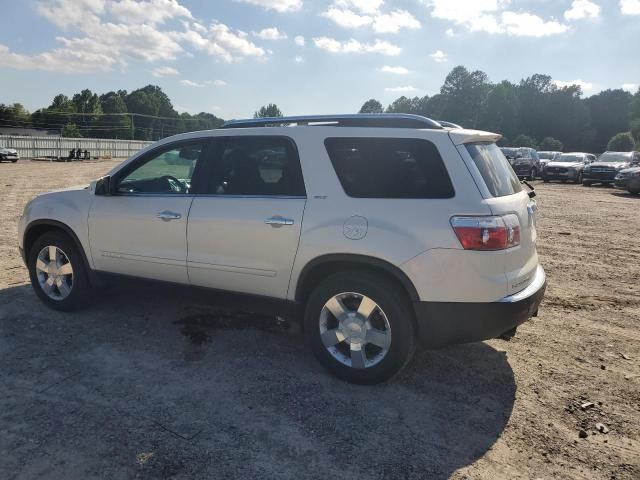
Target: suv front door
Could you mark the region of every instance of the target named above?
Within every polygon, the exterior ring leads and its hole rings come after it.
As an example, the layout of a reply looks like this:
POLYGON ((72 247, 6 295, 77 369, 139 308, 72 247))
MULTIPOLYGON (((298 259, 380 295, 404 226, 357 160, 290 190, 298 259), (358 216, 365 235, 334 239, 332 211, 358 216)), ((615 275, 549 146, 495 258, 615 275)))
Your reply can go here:
POLYGON ((95 195, 91 206, 88 220, 91 252, 95 270, 180 283, 188 283, 186 260, 187 249, 186 236, 188 213, 194 197, 194 182, 197 173, 201 168, 201 159, 205 154, 206 142, 201 140, 175 143, 153 150, 131 164, 125 167, 112 178, 110 195, 95 195))
POLYGON ((190 281, 193 285, 286 299, 293 262, 297 251, 306 196, 297 149, 293 141, 287 137, 267 136, 238 136, 218 138, 207 174, 208 179, 205 194, 196 196, 191 207, 187 229, 188 257, 187 262, 190 281))

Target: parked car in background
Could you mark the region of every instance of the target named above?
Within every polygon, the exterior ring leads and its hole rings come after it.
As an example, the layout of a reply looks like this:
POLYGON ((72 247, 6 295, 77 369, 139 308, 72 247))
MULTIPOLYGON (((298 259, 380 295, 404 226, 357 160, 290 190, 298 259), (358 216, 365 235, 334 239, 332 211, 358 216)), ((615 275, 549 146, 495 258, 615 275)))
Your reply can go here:
POLYGON ((340 378, 357 383, 376 383, 390 378, 408 364, 417 346, 434 347, 511 335, 516 327, 537 314, 547 282, 536 251, 536 202, 522 185, 496 145, 501 135, 473 130, 445 129, 435 121, 416 115, 362 114, 352 115, 270 118, 228 122, 222 128, 168 137, 138 153, 89 186, 44 194, 28 202, 19 221, 19 247, 36 294, 51 308, 70 311, 87 304, 96 279, 107 274, 139 277, 274 299, 281 309, 283 301, 304 319, 304 332, 309 346, 323 366, 340 378))
POLYGON ((634 195, 640 194, 640 165, 630 168, 621 170, 615 178, 614 186, 617 188, 623 189, 634 195))
POLYGON ((583 171, 586 166, 596 160, 596 155, 585 153, 575 152, 562 154, 555 160, 548 163, 543 169, 542 176, 544 182, 548 182, 552 180, 558 180, 564 183, 571 181, 575 183, 582 183, 583 171))
POLYGON ((16 163, 19 159, 19 155, 17 151, 18 150, 7 148, 0 148, 0 161, 11 161, 12 163, 16 163))
POLYGON ((535 180, 539 173, 541 172, 540 159, 536 150, 532 148, 522 147, 505 147, 500 148, 519 178, 525 178, 531 180, 535 180))
POLYGON ((640 163, 640 152, 611 152, 609 151, 604 153, 594 162, 583 169, 583 185, 588 186, 596 184, 610 185, 614 183, 617 175, 623 170, 640 163))
POLYGON ((540 160, 540 165, 542 171, 548 162, 557 160, 562 154, 562 152, 556 151, 538 151, 538 153, 540 160))

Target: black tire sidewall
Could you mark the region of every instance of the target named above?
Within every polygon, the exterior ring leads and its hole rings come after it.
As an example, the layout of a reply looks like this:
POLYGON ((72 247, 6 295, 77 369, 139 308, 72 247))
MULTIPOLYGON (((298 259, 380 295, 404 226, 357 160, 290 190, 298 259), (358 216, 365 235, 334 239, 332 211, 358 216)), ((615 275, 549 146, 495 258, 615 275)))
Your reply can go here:
POLYGON ((90 291, 90 286, 83 259, 74 242, 65 234, 61 232, 49 232, 44 234, 35 241, 28 254, 27 263, 30 278, 32 286, 38 296, 45 304, 51 308, 62 311, 71 311, 79 309, 86 305, 90 291), (70 293, 64 300, 55 300, 47 296, 40 286, 38 280, 35 266, 39 252, 45 247, 50 245, 58 247, 65 253, 71 264, 73 269, 73 285, 70 293))
POLYGON ((393 285, 380 276, 363 272, 363 274, 337 273, 328 277, 315 288, 306 304, 304 322, 306 341, 322 365, 337 377, 352 383, 371 384, 386 381, 401 371, 407 364, 411 358, 415 349, 415 327, 414 316, 406 296, 393 285), (355 369, 342 364, 329 353, 321 341, 319 326, 320 314, 327 300, 335 295, 344 292, 354 292, 365 295, 374 300, 386 314, 391 330, 391 344, 385 357, 376 365, 363 369, 355 369))

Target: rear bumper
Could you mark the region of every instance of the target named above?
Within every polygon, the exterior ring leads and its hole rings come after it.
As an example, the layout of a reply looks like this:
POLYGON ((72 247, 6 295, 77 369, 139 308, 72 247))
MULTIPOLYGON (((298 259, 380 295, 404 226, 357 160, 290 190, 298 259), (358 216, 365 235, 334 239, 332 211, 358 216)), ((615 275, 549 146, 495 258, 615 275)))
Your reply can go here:
POLYGON ((477 342, 497 337, 525 322, 537 314, 538 308, 544 296, 546 288, 546 276, 543 268, 539 266, 532 282, 527 288, 513 295, 505 297, 496 302, 488 303, 415 302, 414 306, 418 327, 420 342, 424 347, 432 348, 455 344, 477 342))

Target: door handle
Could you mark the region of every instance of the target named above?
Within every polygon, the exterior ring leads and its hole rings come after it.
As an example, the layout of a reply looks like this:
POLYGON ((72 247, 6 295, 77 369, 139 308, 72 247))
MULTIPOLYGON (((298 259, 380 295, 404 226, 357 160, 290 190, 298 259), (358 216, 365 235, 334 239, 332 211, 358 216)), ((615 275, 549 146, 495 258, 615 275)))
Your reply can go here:
POLYGON ((162 220, 166 222, 168 221, 181 219, 182 215, 179 213, 174 212, 167 210, 160 212, 156 215, 157 218, 162 220))
POLYGON ((281 216, 273 216, 265 220, 265 224, 270 225, 275 228, 279 228, 279 227, 287 225, 287 226, 295 224, 293 219, 285 218, 281 216))

